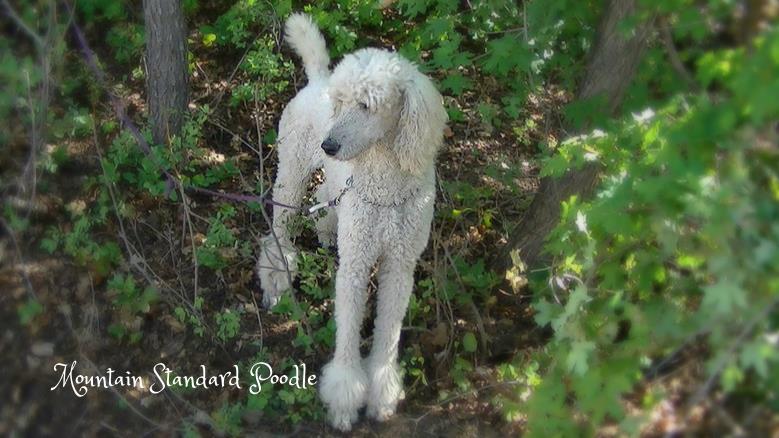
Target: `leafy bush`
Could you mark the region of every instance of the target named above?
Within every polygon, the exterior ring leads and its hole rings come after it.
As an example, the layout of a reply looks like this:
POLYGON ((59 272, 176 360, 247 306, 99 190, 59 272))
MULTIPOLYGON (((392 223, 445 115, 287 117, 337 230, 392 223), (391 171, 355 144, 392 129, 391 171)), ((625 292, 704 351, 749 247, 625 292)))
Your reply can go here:
POLYGON ((223 312, 216 315, 217 332, 217 336, 223 343, 235 337, 238 333, 240 326, 240 316, 235 312, 227 309, 223 312))
POLYGON ((198 263, 209 268, 217 270, 221 269, 228 265, 229 261, 233 256, 234 247, 237 242, 233 232, 226 226, 225 221, 232 218, 235 214, 235 208, 229 205, 225 205, 216 215, 211 221, 207 235, 201 246, 197 248, 196 257, 198 263))
POLYGON ((114 58, 121 63, 128 63, 131 61, 139 62, 144 46, 144 37, 143 28, 140 24, 129 23, 127 24, 118 24, 112 27, 108 32, 106 39, 107 43, 111 46, 115 53, 114 58))
POLYGON ((149 286, 144 288, 137 285, 133 276, 116 273, 107 283, 108 294, 117 310, 118 321, 107 328, 111 334, 120 339, 128 335, 130 342, 137 342, 142 335, 139 325, 139 316, 149 312, 151 304, 158 300, 159 294, 155 289, 149 286))
POLYGON ((636 433, 657 399, 650 398, 636 418, 628 415, 620 398, 651 377, 654 368, 677 350, 704 340, 709 352, 706 367, 707 378, 695 392, 695 397, 706 397, 717 381, 726 394, 737 393, 755 402, 777 406, 777 394, 771 390, 779 380, 776 338, 779 276, 779 230, 775 220, 779 215, 779 163, 776 152, 775 122, 779 116, 779 103, 771 97, 779 94, 779 31, 774 28, 758 36, 749 47, 727 48, 695 53, 697 85, 708 92, 671 96, 665 105, 603 124, 598 131, 563 142, 556 155, 545 160, 542 174, 556 176, 585 163, 598 163, 604 173, 594 200, 572 199, 564 204, 561 223, 548 238, 546 249, 554 258, 550 283, 536 283, 535 320, 555 332, 552 341, 536 359, 542 366, 542 380, 532 383, 533 393, 523 407, 532 436, 568 435, 586 428, 589 434, 606 421, 619 423, 624 432, 636 433))

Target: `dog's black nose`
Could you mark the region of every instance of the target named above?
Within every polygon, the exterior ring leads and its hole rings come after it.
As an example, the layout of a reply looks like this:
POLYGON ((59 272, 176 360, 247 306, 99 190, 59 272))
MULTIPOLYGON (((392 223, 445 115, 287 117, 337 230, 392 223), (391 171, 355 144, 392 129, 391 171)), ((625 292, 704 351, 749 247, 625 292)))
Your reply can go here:
POLYGON ((328 138, 324 140, 321 146, 325 153, 330 156, 334 156, 340 149, 341 145, 337 142, 331 139, 332 138, 328 138))

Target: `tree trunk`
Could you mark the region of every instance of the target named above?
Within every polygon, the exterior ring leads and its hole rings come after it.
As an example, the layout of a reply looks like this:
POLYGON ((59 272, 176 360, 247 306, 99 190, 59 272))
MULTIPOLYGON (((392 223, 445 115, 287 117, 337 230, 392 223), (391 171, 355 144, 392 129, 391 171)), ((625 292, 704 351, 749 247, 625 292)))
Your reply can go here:
MULTIPOLYGON (((598 32, 598 39, 590 54, 585 74, 577 93, 577 99, 581 100, 599 97, 607 105, 605 113, 614 114, 620 105, 641 59, 651 28, 651 23, 640 24, 629 36, 620 30, 620 23, 636 11, 636 0, 612 0, 607 3, 598 32)), ((562 177, 557 179, 546 177, 541 180, 539 190, 521 221, 514 229, 506 251, 501 260, 502 268, 508 269, 513 264, 510 255, 511 251, 517 249, 522 260, 529 267, 538 267, 542 260, 540 256, 546 236, 559 222, 561 203, 574 195, 589 197, 598 183, 598 166, 590 163, 579 169, 570 171, 562 177)))
POLYGON ((747 44, 751 42, 754 37, 774 22, 779 14, 779 2, 772 0, 748 0, 743 3, 744 13, 740 19, 736 19, 733 24, 735 32, 741 44, 747 44))
POLYGON ((179 134, 188 103, 187 35, 181 0, 143 0, 146 38, 147 95, 149 116, 152 126, 154 144, 167 144, 171 136, 179 134))

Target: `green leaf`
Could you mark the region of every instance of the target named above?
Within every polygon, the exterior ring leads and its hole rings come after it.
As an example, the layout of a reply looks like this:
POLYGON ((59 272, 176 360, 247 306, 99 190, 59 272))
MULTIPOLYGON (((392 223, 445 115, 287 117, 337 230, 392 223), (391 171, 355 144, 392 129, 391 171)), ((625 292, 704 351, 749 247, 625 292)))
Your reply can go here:
POLYGON ((581 376, 588 370, 588 358, 595 349, 595 344, 590 341, 577 341, 572 344, 571 349, 567 356, 566 363, 568 371, 581 376))
POLYGON ((526 71, 530 71, 531 62, 533 59, 533 53, 526 44, 518 39, 516 35, 512 34, 508 34, 500 38, 489 42, 487 51, 488 55, 483 64, 485 71, 498 76, 506 76, 514 70, 526 71))
POLYGON ((59 243, 57 239, 53 238, 47 238, 49 237, 42 239, 42 240, 40 245, 42 249, 44 249, 47 253, 52 254, 55 252, 58 247, 59 243))
POLYGON ((30 323, 36 316, 40 315, 43 311, 43 307, 37 300, 33 298, 29 298, 25 303, 21 305, 17 311, 21 325, 26 325, 30 323))
POLYGON ((534 316, 534 319, 537 324, 541 326, 545 326, 551 323, 555 318, 559 314, 560 306, 554 304, 544 299, 541 299, 532 306, 536 312, 534 316))
POLYGON ((203 44, 207 47, 210 47, 216 42, 217 38, 216 34, 212 33, 204 33, 202 39, 203 44))
POLYGON ((754 369, 757 374, 763 378, 767 378, 769 373, 769 362, 779 360, 779 355, 775 347, 768 342, 762 339, 756 339, 745 346, 742 350, 740 356, 740 361, 743 366, 754 369))
POLYGON ((746 293, 738 283, 730 278, 725 278, 712 285, 704 288, 703 308, 714 313, 722 315, 726 315, 743 308, 747 306, 746 293))
POLYGON ((477 340, 475 336, 472 332, 466 332, 463 338, 463 348, 466 352, 471 353, 476 352, 478 345, 477 340))
POLYGON ((260 392, 257 394, 251 394, 247 397, 246 408, 250 410, 259 411, 263 411, 269 403, 271 396, 272 392, 272 388, 268 387, 262 387, 260 392))
POLYGON ((441 83, 440 86, 442 90, 446 91, 446 90, 450 91, 454 96, 458 96, 462 94, 464 90, 470 89, 472 85, 472 81, 459 73, 449 74, 441 83))

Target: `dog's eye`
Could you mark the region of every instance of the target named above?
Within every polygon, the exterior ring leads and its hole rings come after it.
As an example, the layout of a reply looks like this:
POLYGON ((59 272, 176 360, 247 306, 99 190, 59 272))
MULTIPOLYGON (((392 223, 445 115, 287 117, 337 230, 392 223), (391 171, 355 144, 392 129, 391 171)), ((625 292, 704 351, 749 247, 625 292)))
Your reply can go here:
POLYGON ((359 102, 358 106, 359 104, 360 109, 368 111, 368 106, 367 104, 363 102, 359 102))

